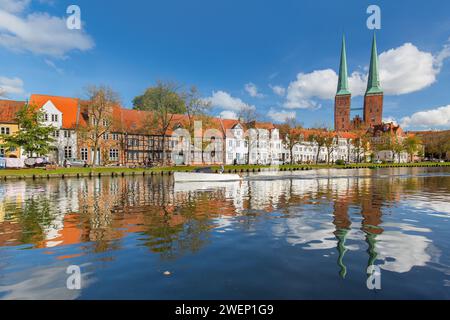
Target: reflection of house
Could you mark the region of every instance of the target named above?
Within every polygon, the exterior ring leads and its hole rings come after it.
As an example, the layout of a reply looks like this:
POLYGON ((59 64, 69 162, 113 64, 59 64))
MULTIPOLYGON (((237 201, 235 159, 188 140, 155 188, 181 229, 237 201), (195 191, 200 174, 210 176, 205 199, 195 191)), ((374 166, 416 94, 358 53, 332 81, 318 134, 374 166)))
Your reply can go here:
MULTIPOLYGON (((24 106, 25 102, 19 101, 0 100, 0 135, 11 135, 18 131, 19 129, 16 119, 16 113, 24 106)), ((6 147, 2 146, 2 141, 0 136, 0 157, 19 158, 21 157, 21 150, 18 148, 11 148, 7 149, 6 147)))

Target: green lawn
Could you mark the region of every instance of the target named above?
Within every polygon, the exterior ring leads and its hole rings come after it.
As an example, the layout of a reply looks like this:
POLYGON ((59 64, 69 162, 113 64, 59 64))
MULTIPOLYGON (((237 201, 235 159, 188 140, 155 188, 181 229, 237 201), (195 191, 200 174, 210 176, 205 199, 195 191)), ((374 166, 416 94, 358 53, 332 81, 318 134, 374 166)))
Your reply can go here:
MULTIPOLYGON (((160 172, 191 171, 199 167, 189 166, 181 166, 177 167, 171 167, 144 169, 136 169, 121 167, 82 168, 61 168, 54 170, 36 169, 4 170, 0 170, 0 176, 19 177, 25 177, 54 175, 58 176, 63 175, 74 175, 78 174, 82 175, 97 174, 110 174, 114 173, 119 174, 132 174, 133 172, 137 174, 145 172, 160 172)), ((450 166, 450 162, 442 163, 428 163, 400 164, 371 164, 367 163, 361 164, 352 164, 343 166, 322 164, 316 165, 285 165, 279 166, 279 170, 319 169, 340 168, 340 169, 349 168, 371 168, 394 167, 421 167, 444 166, 450 166)), ((225 166, 226 171, 250 171, 270 168, 270 166, 256 165, 239 165, 237 166, 225 166)), ((221 166, 214 166, 213 169, 219 170, 221 166)))

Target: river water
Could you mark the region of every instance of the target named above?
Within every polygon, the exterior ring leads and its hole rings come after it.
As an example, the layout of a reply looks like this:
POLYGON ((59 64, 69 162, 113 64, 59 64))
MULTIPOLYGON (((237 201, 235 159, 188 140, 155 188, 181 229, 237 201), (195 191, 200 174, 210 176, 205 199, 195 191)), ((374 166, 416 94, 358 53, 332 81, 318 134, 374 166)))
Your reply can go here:
POLYGON ((398 168, 393 169, 329 170, 300 172, 287 175, 263 173, 246 176, 243 182, 215 183, 174 183, 171 177, 131 177, 0 182, 0 299, 450 299, 450 168, 398 168), (70 290, 67 285, 71 265, 81 272, 81 290, 70 290), (369 265, 380 269, 380 274, 374 281, 368 272, 369 265), (369 290, 367 280, 376 286, 375 290, 369 290))

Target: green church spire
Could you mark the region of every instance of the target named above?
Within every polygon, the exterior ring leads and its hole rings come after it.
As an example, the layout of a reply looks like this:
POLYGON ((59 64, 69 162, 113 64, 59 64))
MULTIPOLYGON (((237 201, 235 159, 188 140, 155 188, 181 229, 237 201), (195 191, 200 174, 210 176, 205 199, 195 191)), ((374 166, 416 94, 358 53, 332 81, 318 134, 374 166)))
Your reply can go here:
POLYGON ((351 94, 349 90, 348 79, 347 60, 346 53, 345 36, 343 36, 342 42, 341 57, 339 75, 337 93, 337 95, 349 95, 351 94))
POLYGON ((376 41, 376 35, 374 34, 373 38, 372 49, 370 67, 368 80, 368 84, 366 94, 379 94, 384 92, 381 88, 380 83, 379 70, 378 57, 376 41))

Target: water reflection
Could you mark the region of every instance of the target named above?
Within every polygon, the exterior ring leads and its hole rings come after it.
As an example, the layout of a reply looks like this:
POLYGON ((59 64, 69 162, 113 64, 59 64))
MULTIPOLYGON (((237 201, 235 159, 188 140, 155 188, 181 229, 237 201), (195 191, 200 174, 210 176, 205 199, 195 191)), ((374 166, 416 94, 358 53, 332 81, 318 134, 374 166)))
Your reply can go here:
MULTIPOLYGON (((446 273, 449 269, 447 262, 439 261, 440 251, 435 242, 432 228, 434 224, 448 224, 450 196, 450 174, 442 169, 397 169, 393 170, 339 172, 338 177, 334 171, 318 176, 289 179, 261 179, 256 177, 240 182, 219 183, 206 185, 199 183, 174 184, 170 178, 152 177, 81 179, 6 182, 0 185, 0 251, 15 247, 42 250, 42 254, 57 254, 58 261, 69 261, 80 256, 114 252, 126 249, 128 244, 124 240, 131 236, 136 237, 138 246, 166 261, 172 261, 187 255, 194 255, 218 240, 213 235, 234 232, 256 234, 263 224, 268 237, 305 251, 323 251, 326 258, 334 254, 335 274, 344 279, 349 275, 348 259, 355 252, 366 252, 366 263, 357 267, 365 272, 368 266, 377 264, 384 270, 397 273, 408 273, 415 267, 424 267, 432 261, 437 262, 446 273), (423 215, 429 215, 441 220, 427 223, 423 215), (57 248, 77 247, 72 253, 57 248)), ((16 291, 18 297, 22 296, 21 291, 27 284, 25 279, 6 285, 0 281, 0 291, 16 291)), ((32 269, 43 280, 49 275, 47 285, 56 281, 46 270, 32 269)), ((9 261, 7 255, 0 257, 0 275, 13 270, 1 266, 9 261)), ((114 260, 114 254, 101 257, 105 261, 114 260)), ((448 240, 443 247, 448 250, 448 240)))

